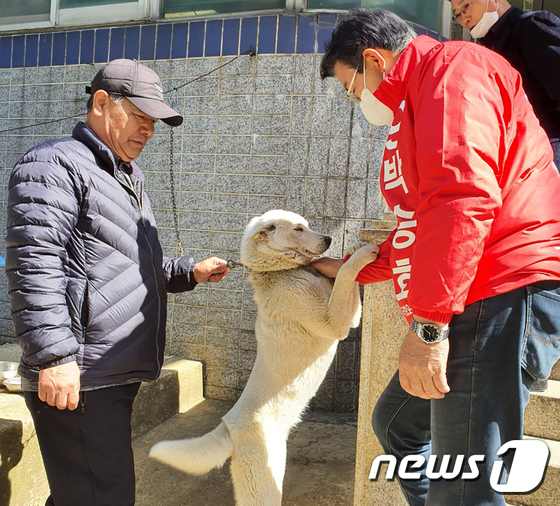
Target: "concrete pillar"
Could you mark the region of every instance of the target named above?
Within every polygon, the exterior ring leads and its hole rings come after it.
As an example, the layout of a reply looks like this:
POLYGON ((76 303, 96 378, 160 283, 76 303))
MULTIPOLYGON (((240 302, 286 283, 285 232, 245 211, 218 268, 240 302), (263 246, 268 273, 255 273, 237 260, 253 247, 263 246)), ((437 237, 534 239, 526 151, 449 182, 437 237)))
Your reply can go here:
MULTIPOLYGON (((375 404, 396 370, 400 344, 409 326, 397 305, 392 280, 364 286, 364 294, 359 406, 354 497, 354 506, 403 506, 407 504, 396 480, 390 481, 385 480, 386 465, 382 466, 380 474, 381 478, 374 482, 368 479, 373 460, 384 453, 373 432, 371 424, 371 417, 375 404)), ((378 244, 384 241, 395 226, 395 221, 374 222, 374 229, 361 231, 361 239, 373 244, 378 244)))

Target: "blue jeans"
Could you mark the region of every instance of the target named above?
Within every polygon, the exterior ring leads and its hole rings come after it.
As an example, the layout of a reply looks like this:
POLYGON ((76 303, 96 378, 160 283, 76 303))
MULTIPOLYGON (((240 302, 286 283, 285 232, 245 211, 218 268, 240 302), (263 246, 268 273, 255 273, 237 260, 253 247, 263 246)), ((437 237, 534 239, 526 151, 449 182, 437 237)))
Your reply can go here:
MULTIPOLYGON (((463 314, 454 316, 450 325, 450 349, 447 371, 450 392, 441 400, 426 400, 409 395, 401 388, 397 372, 380 398, 373 412, 373 428, 386 454, 396 455, 398 461, 410 454, 425 456, 426 462, 431 454, 439 456, 448 455, 465 455, 465 463, 470 455, 485 455, 484 463, 479 463, 480 477, 475 480, 429 480, 425 475, 425 465, 419 480, 398 480, 410 506, 501 506, 506 504, 503 496, 490 487, 490 475, 497 450, 506 442, 522 438, 524 410, 529 400, 531 388, 545 381, 560 356, 560 282, 547 281, 530 285, 468 305, 463 314)), ((504 457, 504 469, 509 470, 512 461, 504 457)))

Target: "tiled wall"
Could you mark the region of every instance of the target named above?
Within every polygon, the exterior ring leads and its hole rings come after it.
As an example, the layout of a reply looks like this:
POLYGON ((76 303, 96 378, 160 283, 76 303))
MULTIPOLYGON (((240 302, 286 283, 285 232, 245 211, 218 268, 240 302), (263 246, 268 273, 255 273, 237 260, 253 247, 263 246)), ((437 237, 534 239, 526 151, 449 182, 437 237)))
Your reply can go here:
MULTIPOLYGON (((279 16, 109 28, 0 37, 0 227, 5 230, 7 187, 11 167, 26 150, 45 139, 69 135, 76 121, 72 119, 21 130, 17 127, 85 113, 85 86, 109 57, 137 57, 158 72, 166 90, 209 72, 249 48, 257 49, 258 57, 242 56, 231 64, 179 90, 179 109, 185 116, 185 123, 175 130, 174 157, 181 237, 187 253, 200 260, 211 255, 237 260, 241 233, 252 216, 273 208, 287 209, 307 216, 312 227, 335 238, 328 254, 340 257, 345 241, 353 242, 359 230, 381 215, 378 179, 385 129, 371 128, 357 108, 344 99, 341 87, 333 80, 320 81, 318 70, 324 41, 328 39, 337 18, 331 15, 319 16, 279 16)), ((237 399, 248 377, 257 352, 254 334, 255 307, 244 270, 234 270, 222 284, 196 287, 196 291, 170 297, 167 352, 205 361, 206 397, 221 399, 237 399)), ((170 127, 158 123, 155 134, 138 161, 146 174, 148 192, 155 212, 166 255, 176 255, 169 172, 170 156, 170 127)), ((335 361, 313 405, 314 409, 345 411, 356 410, 359 372, 359 331, 355 331, 341 344, 335 361)), ((13 340, 5 278, 2 270, 0 290, 0 342, 13 340)), ((0 255, 6 255, 4 242, 0 241, 0 255)))
MULTIPOLYGON (((36 33, 0 36, 0 68, 17 68, 102 63, 118 58, 133 58, 146 61, 157 60, 238 55, 252 48, 260 54, 310 54, 323 51, 324 44, 329 38, 338 16, 331 13, 311 16, 267 16, 200 21, 123 26, 62 32, 36 33)), ((439 34, 415 25, 418 34, 427 34, 437 39, 439 34)))

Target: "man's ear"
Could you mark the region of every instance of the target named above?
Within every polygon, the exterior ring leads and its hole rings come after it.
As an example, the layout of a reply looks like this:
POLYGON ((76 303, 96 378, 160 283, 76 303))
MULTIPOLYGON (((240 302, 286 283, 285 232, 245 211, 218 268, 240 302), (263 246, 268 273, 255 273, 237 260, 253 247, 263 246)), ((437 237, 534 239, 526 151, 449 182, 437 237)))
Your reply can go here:
POLYGON ((105 108, 107 106, 110 99, 108 93, 104 90, 99 90, 95 92, 93 98, 93 102, 91 111, 94 115, 98 117, 102 116, 105 108))
POLYGON ((363 59, 373 61, 374 64, 378 66, 380 70, 384 70, 386 66, 387 56, 385 53, 389 53, 388 51, 380 48, 366 48, 363 52, 363 59))

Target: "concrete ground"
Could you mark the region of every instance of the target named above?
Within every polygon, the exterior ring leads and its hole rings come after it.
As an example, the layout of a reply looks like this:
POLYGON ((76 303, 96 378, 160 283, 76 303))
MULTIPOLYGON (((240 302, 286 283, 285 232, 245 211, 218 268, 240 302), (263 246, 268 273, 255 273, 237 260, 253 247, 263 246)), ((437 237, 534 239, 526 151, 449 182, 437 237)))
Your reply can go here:
MULTIPOLYGON (((336 414, 310 413, 305 416, 304 421, 292 431, 288 444, 288 462, 284 485, 283 506, 351 506, 353 497, 354 470, 357 418, 357 414, 336 414)), ((137 481, 137 506, 234 506, 233 493, 228 464, 221 470, 215 470, 204 476, 192 476, 182 473, 149 458, 148 453, 151 446, 160 440, 199 436, 213 429, 233 404, 226 402, 206 400, 186 413, 177 415, 132 442, 135 453, 137 481)))

